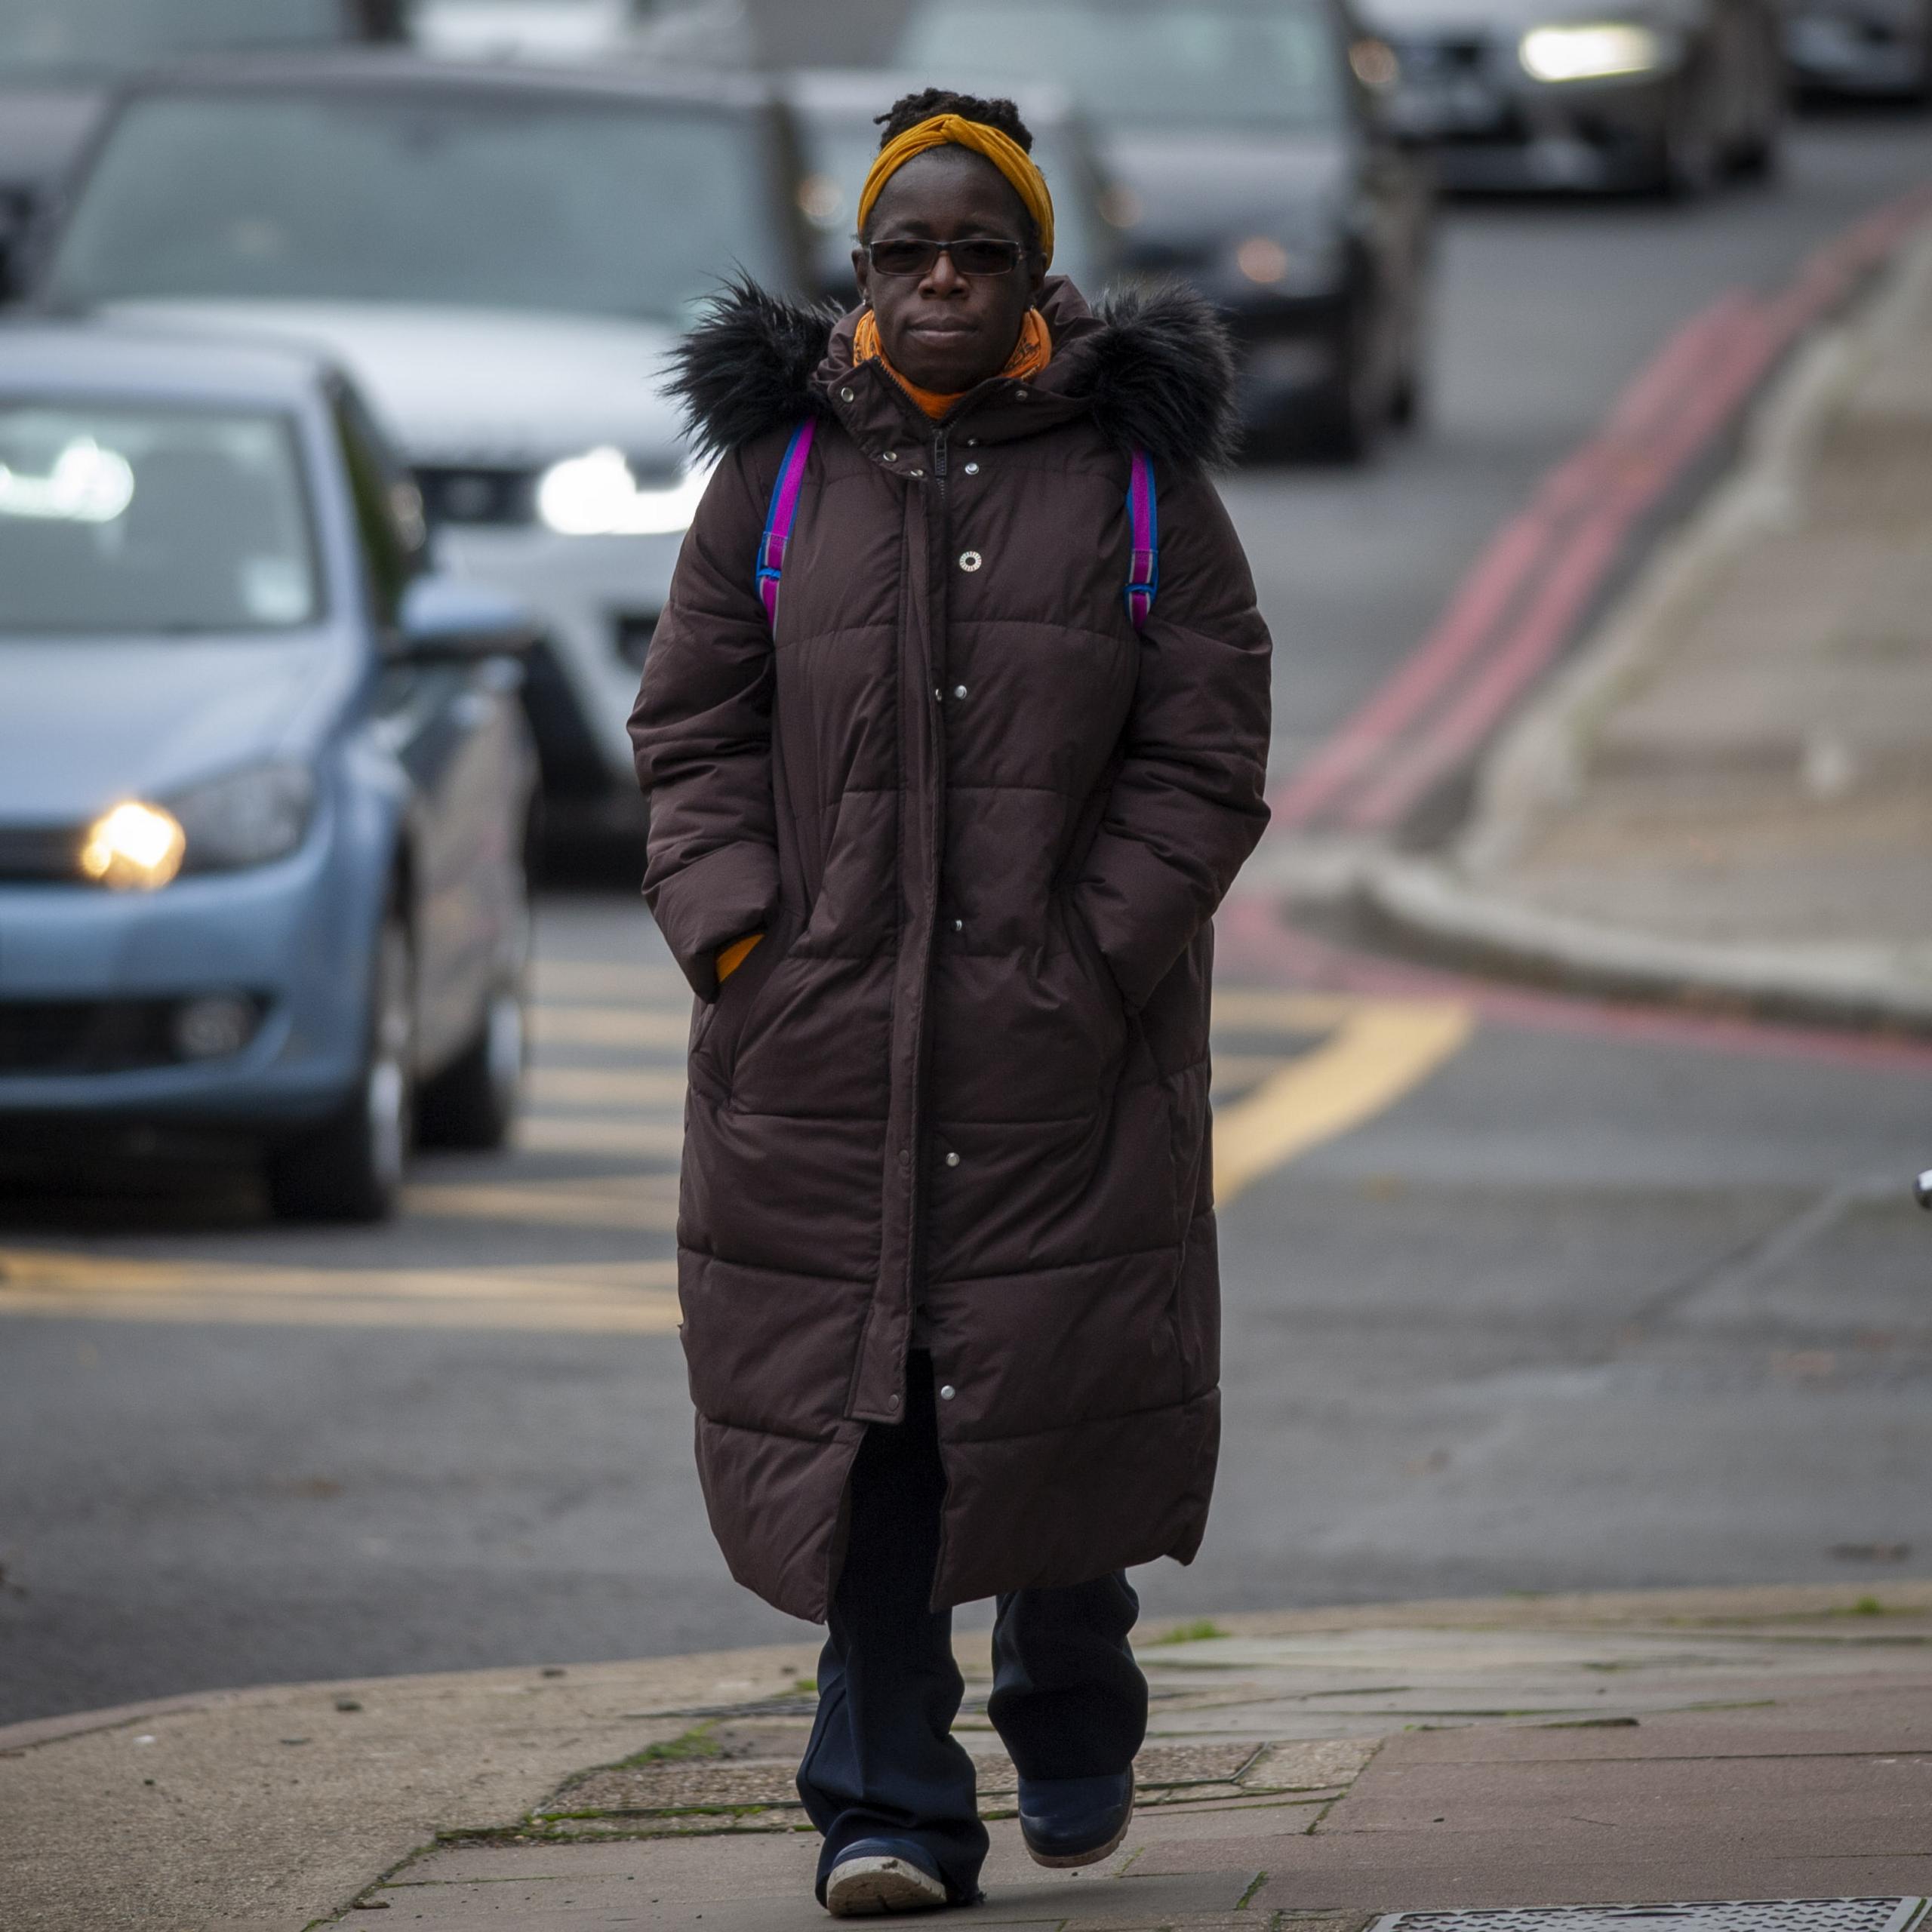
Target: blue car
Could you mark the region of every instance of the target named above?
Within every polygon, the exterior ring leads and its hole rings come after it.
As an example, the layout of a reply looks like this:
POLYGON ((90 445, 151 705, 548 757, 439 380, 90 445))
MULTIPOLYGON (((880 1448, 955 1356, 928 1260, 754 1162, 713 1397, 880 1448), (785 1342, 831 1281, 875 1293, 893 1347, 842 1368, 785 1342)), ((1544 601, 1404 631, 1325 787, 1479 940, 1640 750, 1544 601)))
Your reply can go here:
POLYGON ((0 1137, 103 1155, 158 1129, 260 1155, 275 1212, 297 1219, 375 1220, 394 1208, 415 1141, 490 1147, 510 1131, 522 1075, 530 849, 537 768, 518 694, 529 621, 500 597, 429 573, 420 502, 347 380, 307 352, 104 327, 0 326, 0 1137))

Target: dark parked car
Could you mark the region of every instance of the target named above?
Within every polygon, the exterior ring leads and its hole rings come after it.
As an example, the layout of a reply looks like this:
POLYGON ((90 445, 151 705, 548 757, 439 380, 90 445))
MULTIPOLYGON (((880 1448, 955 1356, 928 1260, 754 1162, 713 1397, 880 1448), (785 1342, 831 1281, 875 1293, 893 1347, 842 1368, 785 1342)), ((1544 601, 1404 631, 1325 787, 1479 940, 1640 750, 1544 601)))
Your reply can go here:
POLYGON ((1623 0, 1607 8, 1586 0, 1364 0, 1369 21, 1395 52, 1398 75, 1390 107, 1405 134, 1434 143, 1441 184, 1452 190, 1626 189, 1694 196, 1728 171, 1764 171, 1774 161, 1784 117, 1786 89, 1777 0, 1623 0))
POLYGON ((255 47, 318 45, 401 37, 400 0, 0 0, 0 295, 8 288, 7 254, 38 204, 84 144, 118 79, 149 64, 210 51, 255 47))
POLYGON ((1131 272, 1189 280, 1228 312, 1245 355, 1244 412, 1251 431, 1267 441, 1284 433, 1336 456, 1361 455, 1388 422, 1414 416, 1423 381, 1432 195, 1426 165, 1399 143, 1384 122, 1373 85, 1386 51, 1365 44, 1342 0, 917 0, 900 52, 900 66, 947 85, 1042 79, 1066 88, 1093 129, 1121 198, 1118 211, 1131 272))
POLYGON ((1932 100, 1932 0, 1786 0, 1784 45, 1789 71, 1798 88, 1810 96, 1830 95, 1921 102, 1932 100))
MULTIPOLYGON (((816 234, 814 282, 825 298, 848 306, 857 298, 852 257, 857 197, 879 145, 878 116, 893 100, 924 84, 918 79, 867 72, 813 71, 794 75, 786 82, 808 171, 800 190, 800 203, 816 234)), ((1035 88, 1018 90, 1017 103, 1035 138, 1035 155, 1054 186, 1057 239, 1054 272, 1067 276, 1091 298, 1115 279, 1123 263, 1118 219, 1123 211, 1122 198, 1110 187, 1091 136, 1060 91, 1035 88)))
POLYGON ((535 777, 512 659, 530 638, 530 620, 500 596, 426 573, 420 503, 346 379, 295 350, 152 333, 16 325, 0 330, 0 1140, 76 1147, 98 1163, 128 1129, 260 1152, 276 1211, 292 1216, 370 1220, 394 1204, 415 1131, 450 1145, 494 1146, 509 1132, 521 1076, 528 832, 535 777))

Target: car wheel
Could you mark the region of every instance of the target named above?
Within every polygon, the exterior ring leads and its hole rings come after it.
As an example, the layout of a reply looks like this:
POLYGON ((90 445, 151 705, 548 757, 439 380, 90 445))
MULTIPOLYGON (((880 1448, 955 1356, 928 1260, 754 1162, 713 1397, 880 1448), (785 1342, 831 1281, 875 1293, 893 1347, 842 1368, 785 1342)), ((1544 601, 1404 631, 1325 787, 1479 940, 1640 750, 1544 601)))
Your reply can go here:
POLYGON ((424 1145, 475 1150, 502 1148, 509 1138, 518 1112, 525 1071, 527 1034, 524 991, 520 980, 500 987, 492 994, 478 1030, 454 1063, 424 1086, 419 1107, 420 1137, 424 1145))
POLYGON ((525 837, 525 860, 513 874, 512 900, 506 920, 515 937, 475 1033, 455 1060, 424 1084, 417 1110, 420 1144, 483 1152, 500 1148, 508 1141, 518 1111, 527 1060, 527 971, 531 949, 530 880, 538 839, 534 816, 525 837))
POLYGON ((1391 397, 1389 420, 1398 429, 1412 430, 1420 425, 1426 415, 1426 392, 1420 370, 1413 362, 1401 373, 1391 397))
POLYGON ((372 1222, 388 1218, 398 1201, 414 1134, 414 961, 408 929, 399 912, 392 910, 382 923, 371 966, 371 1008, 364 1066, 355 1089, 337 1112, 321 1125, 272 1150, 266 1177, 272 1210, 279 1218, 307 1220, 372 1222))
POLYGON ((1656 168, 1657 189, 1667 198, 1684 201, 1697 200, 1712 189, 1720 169, 1719 143, 1712 127, 1709 85, 1706 80, 1693 80, 1680 89, 1671 103, 1660 142, 1656 168))
POLYGON ((1398 429, 1414 430, 1425 421, 1428 413, 1427 343, 1429 335, 1426 305, 1419 301, 1415 306, 1405 334, 1400 369, 1391 390, 1388 419, 1398 429))
POLYGON ((1782 51, 1773 32, 1768 32, 1756 45, 1755 71, 1752 76, 1752 110, 1749 125, 1733 146, 1729 158, 1734 172, 1750 180, 1764 180, 1776 174, 1780 162, 1786 91, 1782 51))
POLYGON ((1921 8, 1917 25, 1915 72, 1905 91, 1905 99, 1919 106, 1932 105, 1932 4, 1921 8))
POLYGON ((1391 412, 1390 397, 1379 389, 1371 352, 1365 301, 1359 296, 1353 301, 1337 335, 1334 372, 1309 401, 1305 440, 1310 453, 1322 460, 1358 463, 1368 458, 1391 412))

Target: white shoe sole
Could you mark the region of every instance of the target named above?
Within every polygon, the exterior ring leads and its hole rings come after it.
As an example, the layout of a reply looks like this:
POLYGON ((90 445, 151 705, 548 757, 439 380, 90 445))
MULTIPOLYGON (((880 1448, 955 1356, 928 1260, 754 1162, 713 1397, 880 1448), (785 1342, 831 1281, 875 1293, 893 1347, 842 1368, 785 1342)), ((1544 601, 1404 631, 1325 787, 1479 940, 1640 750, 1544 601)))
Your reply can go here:
POLYGON ((940 1882, 906 1860, 888 1856, 864 1856, 843 1861, 834 1869, 826 1885, 826 1907, 835 1917, 866 1916, 939 1909, 948 1903, 945 1887, 940 1882))
POLYGON ((1080 1854, 1072 1856, 1049 1856, 1034 1850, 1029 1844, 1027 1847, 1029 1856, 1035 1864, 1048 1869, 1063 1869, 1085 1867, 1107 1858, 1119 1848, 1128 1832, 1134 1817, 1134 1798, 1131 1794, 1125 1816, 1118 1831, 1108 1842, 1080 1854))

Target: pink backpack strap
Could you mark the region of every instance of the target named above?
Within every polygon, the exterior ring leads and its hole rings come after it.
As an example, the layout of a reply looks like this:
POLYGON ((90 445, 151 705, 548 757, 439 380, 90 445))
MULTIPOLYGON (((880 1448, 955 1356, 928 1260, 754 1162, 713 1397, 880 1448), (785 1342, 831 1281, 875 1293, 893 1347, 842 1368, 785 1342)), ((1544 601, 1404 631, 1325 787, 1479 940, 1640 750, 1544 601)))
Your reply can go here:
POLYGON ((1130 617, 1137 632, 1143 629, 1150 617, 1158 588, 1159 549, 1157 494, 1151 457, 1144 449, 1134 452, 1127 503, 1132 535, 1132 565, 1126 594, 1130 617))
POLYGON ((781 583, 787 547, 796 520, 805 471, 817 430, 816 418, 808 417, 795 431, 786 451, 772 495, 758 553, 756 576, 758 589, 769 621, 775 632, 781 583))

